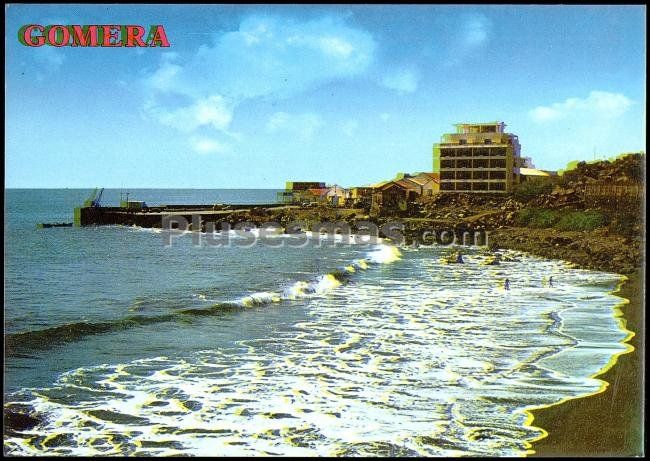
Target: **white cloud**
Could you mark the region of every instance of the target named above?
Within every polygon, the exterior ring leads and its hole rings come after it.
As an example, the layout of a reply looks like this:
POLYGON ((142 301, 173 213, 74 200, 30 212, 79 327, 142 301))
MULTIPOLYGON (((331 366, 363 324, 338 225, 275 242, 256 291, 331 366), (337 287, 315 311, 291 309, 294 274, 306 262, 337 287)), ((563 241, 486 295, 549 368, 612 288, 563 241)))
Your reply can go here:
POLYGON ((350 119, 343 125, 342 130, 347 136, 352 137, 356 132, 358 128, 359 124, 357 120, 355 119, 350 119))
POLYGON ((449 46, 449 56, 444 65, 451 66, 459 64, 478 50, 485 46, 489 41, 492 34, 493 25, 491 20, 486 16, 482 14, 473 14, 459 17, 453 43, 449 46))
MULTIPOLYGON (((147 81, 147 85, 152 89, 162 92, 166 92, 170 91, 178 84, 176 81, 182 70, 181 66, 171 63, 167 59, 163 59, 161 66, 151 75, 147 81)), ((184 92, 178 91, 180 93, 184 92)))
POLYGON ((572 119, 588 119, 599 118, 610 119, 619 117, 625 113, 634 102, 623 94, 598 91, 591 91, 587 98, 569 98, 560 103, 554 103, 549 106, 539 106, 529 111, 529 116, 537 123, 545 123, 569 118, 572 119))
POLYGON ((183 132, 191 132, 201 127, 207 126, 223 132, 227 131, 232 119, 232 110, 221 95, 211 95, 204 99, 196 100, 193 104, 171 110, 152 101, 147 108, 147 112, 163 124, 177 129, 183 132))
POLYGON ((418 73, 416 71, 409 69, 401 69, 388 75, 382 80, 382 84, 388 88, 393 89, 401 93, 412 93, 417 89, 419 77, 418 73))
POLYGON ((202 137, 192 137, 190 140, 190 144, 193 150, 200 154, 221 153, 228 151, 228 146, 219 142, 219 141, 210 138, 202 137))
POLYGON ((559 111, 550 107, 539 106, 534 109, 530 111, 530 115, 536 122, 540 123, 559 118, 562 115, 559 111))
POLYGON ((181 65, 179 57, 174 62, 164 61, 147 82, 150 86, 161 91, 172 91, 195 96, 218 90, 221 95, 238 101, 259 96, 288 96, 323 83, 364 73, 374 60, 375 41, 367 32, 347 25, 340 19, 329 17, 301 22, 291 20, 277 16, 262 16, 252 15, 243 20, 238 30, 221 35, 213 45, 203 45, 181 65))
POLYGON ((325 37, 320 39, 321 49, 327 54, 340 58, 347 59, 351 55, 354 50, 354 46, 347 41, 337 37, 325 37))
POLYGON ((642 149, 644 144, 644 131, 643 108, 635 107, 635 101, 620 93, 597 91, 592 91, 584 97, 574 97, 544 106, 538 106, 528 112, 531 121, 530 132, 522 137, 525 151, 534 153, 534 162, 539 167, 552 169, 563 168, 568 161, 579 159, 589 160, 618 154, 622 152, 642 149))
POLYGON ((463 40, 466 47, 478 47, 487 41, 491 24, 487 17, 480 15, 475 15, 477 16, 468 17, 463 24, 463 40))
POLYGON ((268 119, 266 126, 266 131, 270 133, 286 132, 294 134, 303 140, 310 140, 313 136, 324 124, 322 118, 317 114, 312 113, 298 114, 290 114, 286 112, 276 112, 268 119))
MULTIPOLYGON (((227 132, 235 110, 244 101, 259 97, 285 98, 326 83, 363 74, 367 71, 374 60, 375 44, 373 37, 365 31, 346 24, 343 18, 331 16, 301 21, 270 15, 251 15, 242 20, 238 29, 218 36, 213 43, 201 46, 196 52, 186 56, 165 52, 158 67, 149 73, 144 82, 148 93, 145 112, 164 124, 189 133, 206 126, 217 131, 227 132)), ((274 116, 267 126, 269 131, 279 130, 283 123, 291 124, 291 129, 305 139, 310 138, 323 123, 320 117, 313 114, 305 114, 290 117, 290 121, 284 122, 281 113, 274 116)))

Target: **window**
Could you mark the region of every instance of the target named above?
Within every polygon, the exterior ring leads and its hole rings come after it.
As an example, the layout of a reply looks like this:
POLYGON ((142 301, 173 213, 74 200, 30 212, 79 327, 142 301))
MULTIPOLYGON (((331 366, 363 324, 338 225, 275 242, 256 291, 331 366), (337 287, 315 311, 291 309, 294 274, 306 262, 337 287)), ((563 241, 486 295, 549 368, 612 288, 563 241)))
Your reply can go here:
POLYGON ((490 156, 506 156, 507 154, 506 148, 500 147, 491 147, 493 148, 489 148, 490 156))
POLYGON ((492 140, 490 138, 486 138, 485 140, 484 138, 484 144, 492 144, 492 140))
POLYGON ((459 144, 466 144, 467 142, 467 140, 465 139, 459 139, 459 144))

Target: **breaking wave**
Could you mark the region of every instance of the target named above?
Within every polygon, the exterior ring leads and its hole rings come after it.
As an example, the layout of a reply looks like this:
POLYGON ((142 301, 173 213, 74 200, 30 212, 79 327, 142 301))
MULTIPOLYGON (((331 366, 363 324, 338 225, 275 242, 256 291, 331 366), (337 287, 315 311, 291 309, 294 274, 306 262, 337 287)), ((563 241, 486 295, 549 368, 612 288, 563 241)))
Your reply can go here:
POLYGON ((312 296, 321 296, 349 281, 350 277, 358 270, 365 270, 372 264, 385 264, 398 260, 401 254, 398 248, 383 244, 369 252, 365 259, 356 260, 346 267, 318 277, 312 281, 299 281, 279 292, 258 292, 247 295, 233 301, 216 303, 207 308, 187 308, 170 313, 156 316, 136 315, 116 320, 100 322, 77 322, 39 330, 6 334, 5 339, 6 355, 10 357, 22 355, 29 351, 47 348, 52 345, 79 341, 89 336, 113 332, 151 324, 176 321, 186 316, 214 316, 240 309, 254 307, 312 296))
MULTIPOLYGON (((366 269, 401 257, 398 251, 380 247, 365 257, 310 281, 295 281, 283 290, 257 292, 230 303, 233 310, 300 298, 306 315, 292 319, 289 326, 261 334, 210 344, 208 350, 76 368, 63 374, 48 388, 26 389, 9 397, 6 408, 30 416, 4 440, 6 453, 14 455, 78 455, 365 456, 520 456, 532 453, 530 443, 544 434, 542 429, 532 426, 527 410, 599 392, 605 384, 595 377, 630 348, 622 343, 629 335, 614 309, 622 300, 609 292, 621 278, 615 275, 567 268, 562 262, 525 257, 497 266, 485 266, 472 254, 465 264, 440 265, 440 248, 405 253, 401 262, 376 271, 366 269), (504 276, 517 274, 508 293, 497 286, 504 276), (551 274, 557 283, 551 288, 540 281, 551 274)), ((194 315, 212 315, 225 307, 182 311, 194 315)))

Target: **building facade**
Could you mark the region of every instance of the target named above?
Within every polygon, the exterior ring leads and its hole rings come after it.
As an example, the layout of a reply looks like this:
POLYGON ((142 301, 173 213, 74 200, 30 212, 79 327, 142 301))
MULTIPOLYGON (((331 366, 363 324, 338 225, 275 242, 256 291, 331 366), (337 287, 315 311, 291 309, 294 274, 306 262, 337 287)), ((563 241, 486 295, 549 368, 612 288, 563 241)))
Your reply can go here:
POLYGON ((406 179, 419 185, 420 186, 419 195, 422 196, 432 196, 440 191, 440 182, 438 173, 432 173, 424 172, 406 176, 406 179))
POLYGON ((376 213, 380 210, 387 211, 406 211, 410 202, 414 202, 421 192, 421 186, 418 184, 407 179, 400 179, 398 180, 390 181, 375 189, 372 198, 372 208, 376 213))
POLYGON ((369 207, 371 204, 372 196, 374 189, 373 187, 351 187, 349 197, 349 202, 350 206, 365 207, 369 207))
POLYGON ((440 172, 440 192, 491 193, 508 193, 512 191, 514 186, 519 183, 519 168, 524 165, 520 153, 520 144, 516 135, 505 132, 505 123, 497 121, 489 123, 461 124, 455 125, 456 133, 444 134, 440 143, 434 145, 433 152, 433 162, 434 172, 440 172))
POLYGON ((277 202, 284 203, 290 204, 313 200, 312 199, 315 194, 311 191, 316 190, 325 189, 326 187, 324 182, 297 182, 287 181, 286 184, 285 190, 277 193, 277 202))

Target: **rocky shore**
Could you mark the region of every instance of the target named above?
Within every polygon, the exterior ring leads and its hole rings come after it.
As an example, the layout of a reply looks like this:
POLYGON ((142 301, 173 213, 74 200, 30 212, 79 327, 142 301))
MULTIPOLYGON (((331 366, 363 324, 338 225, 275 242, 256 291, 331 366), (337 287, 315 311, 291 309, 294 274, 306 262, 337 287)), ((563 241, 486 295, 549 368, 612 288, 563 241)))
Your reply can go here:
MULTIPOLYGON (((515 225, 516 210, 509 209, 503 210, 469 210, 465 213, 452 206, 448 211, 448 217, 439 209, 443 217, 438 219, 390 216, 375 218, 366 215, 363 210, 347 209, 340 210, 304 208, 286 209, 269 212, 241 212, 223 216, 222 221, 233 225, 244 222, 259 226, 268 223, 277 223, 286 229, 299 222, 303 230, 313 230, 322 223, 339 225, 335 232, 344 233, 346 226, 352 234, 358 232, 364 223, 374 223, 379 229, 390 223, 403 225, 403 240, 396 243, 409 245, 416 241, 422 244, 447 244, 451 241, 440 240, 439 235, 445 233, 455 233, 457 242, 463 242, 463 233, 469 232, 469 242, 474 242, 473 237, 476 233, 486 240, 479 241, 491 250, 502 249, 516 250, 547 258, 566 260, 581 268, 626 274, 631 273, 642 264, 644 240, 638 222, 630 230, 621 232, 617 229, 615 219, 610 219, 609 224, 590 230, 561 230, 554 228, 539 228, 515 225), (430 237, 431 233, 437 234, 437 240, 430 237)), ((379 237, 387 237, 380 230, 379 237)), ((636 219, 641 220, 641 209, 636 219)))
POLYGON ((223 216, 223 220, 232 223, 246 221, 259 225, 265 222, 277 222, 283 227, 299 221, 310 229, 320 222, 339 223, 349 226, 350 232, 356 232, 362 223, 371 222, 380 227, 388 223, 399 223, 403 225, 404 243, 408 245, 415 241, 425 244, 440 240, 426 240, 427 233, 454 232, 461 243, 463 233, 486 233, 488 247, 493 250, 500 248, 527 252, 538 256, 569 261, 582 268, 625 274, 633 273, 642 263, 644 256, 644 218, 643 207, 645 188, 643 181, 645 168, 645 154, 630 154, 610 162, 578 163, 576 168, 559 177, 540 182, 531 182, 510 195, 438 194, 415 203, 405 212, 382 211, 374 216, 364 209, 318 207, 314 208, 295 207, 273 210, 258 209, 223 216), (588 189, 601 184, 622 186, 613 192, 595 195, 588 189))
POLYGON ((589 232, 566 231, 562 232, 544 229, 514 228, 500 228, 489 234, 490 247, 517 250, 552 259, 559 259, 569 261, 582 268, 622 274, 632 274, 642 263, 641 243, 640 239, 630 239, 623 236, 613 235, 601 230, 589 232))

